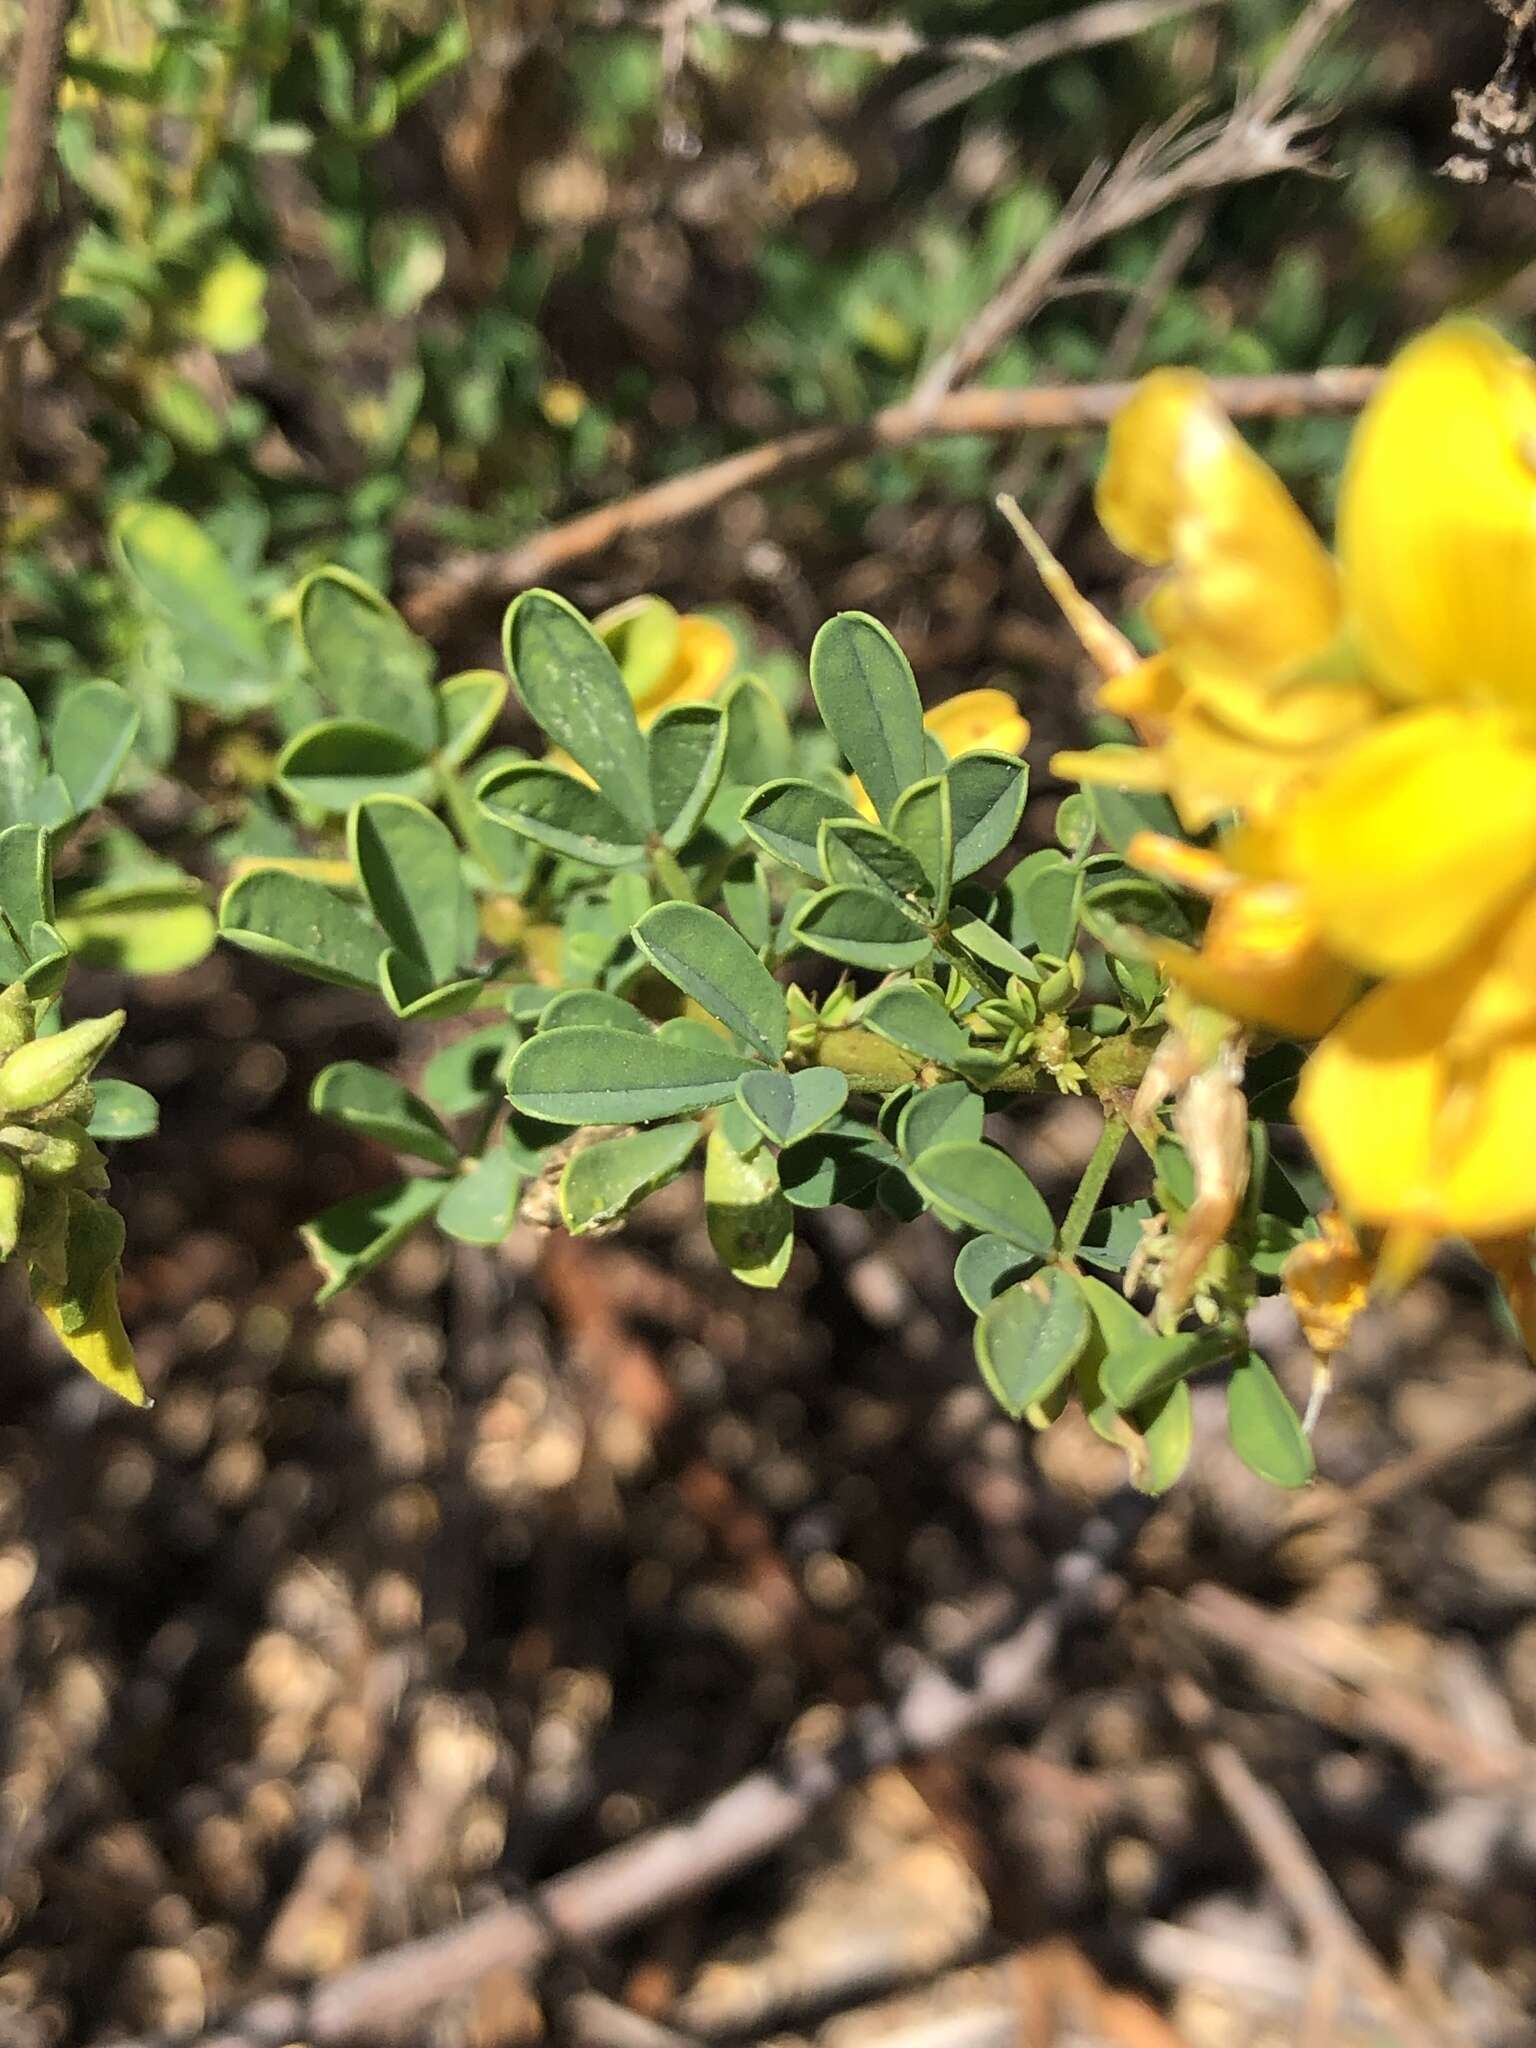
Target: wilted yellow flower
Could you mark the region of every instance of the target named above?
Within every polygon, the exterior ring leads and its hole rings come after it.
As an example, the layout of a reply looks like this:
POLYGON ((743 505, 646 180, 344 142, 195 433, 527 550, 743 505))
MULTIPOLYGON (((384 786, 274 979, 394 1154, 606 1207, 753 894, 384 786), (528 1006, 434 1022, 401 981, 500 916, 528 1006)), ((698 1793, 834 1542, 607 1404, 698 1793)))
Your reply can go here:
MULTIPOLYGON (((924 730, 938 742, 948 760, 981 748, 1021 755, 1030 738, 1031 726, 1010 694, 998 688, 980 688, 960 693, 927 711, 923 719, 924 730)), ((873 821, 876 815, 874 806, 858 777, 850 777, 854 801, 862 814, 873 821)))
POLYGON ((1329 1210, 1320 1216, 1321 1236, 1301 1242, 1286 1258, 1281 1275, 1284 1291, 1297 1316, 1307 1343, 1318 1359, 1329 1360, 1346 1342, 1355 1319, 1368 1303, 1372 1272, 1351 1227, 1337 1211, 1329 1210))

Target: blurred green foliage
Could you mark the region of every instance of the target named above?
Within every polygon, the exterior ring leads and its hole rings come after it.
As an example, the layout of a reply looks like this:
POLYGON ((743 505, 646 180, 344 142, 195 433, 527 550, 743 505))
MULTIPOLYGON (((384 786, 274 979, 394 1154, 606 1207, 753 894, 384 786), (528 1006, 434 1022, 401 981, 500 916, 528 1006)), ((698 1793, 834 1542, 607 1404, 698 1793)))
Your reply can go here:
MULTIPOLYGON (((382 585, 461 546, 505 545, 554 515, 691 466, 797 421, 859 418, 901 394, 1049 227, 1087 169, 1185 108, 1227 102, 1293 20, 1294 0, 1227 0, 1119 43, 996 80, 943 118, 910 126, 905 98, 937 65, 770 44, 700 27, 670 84, 656 33, 583 27, 580 4, 446 5, 434 0, 87 0, 72 32, 58 148, 81 218, 74 254, 32 360, 7 549, 9 621, 24 682, 122 668, 133 640, 99 542, 122 504, 152 495, 184 507, 243 567, 278 559, 283 583, 322 561, 341 562, 382 585)), ((1328 154, 1345 175, 1256 185, 1222 197, 1194 256, 1151 320, 1139 358, 1247 372, 1367 359, 1424 308, 1453 235, 1471 255, 1452 290, 1486 296, 1515 265, 1494 246, 1479 270, 1463 193, 1432 178, 1442 139, 1422 128, 1454 70, 1455 50, 1369 34, 1318 58, 1307 84, 1334 118, 1328 154)), ((998 383, 1089 377, 1170 227, 1165 218, 1125 234, 1088 262, 1089 284, 1048 306, 985 372, 998 383)), ((814 487, 816 518, 847 539, 881 503, 985 494, 998 451, 962 440, 865 462, 814 487)), ((901 17, 926 34, 1005 33, 1071 9, 1019 0, 917 0, 901 17)), ((1275 428, 1270 451, 1304 490, 1331 466, 1343 430, 1330 421, 1275 428)), ((888 10, 778 3, 765 11, 869 21, 888 10)))

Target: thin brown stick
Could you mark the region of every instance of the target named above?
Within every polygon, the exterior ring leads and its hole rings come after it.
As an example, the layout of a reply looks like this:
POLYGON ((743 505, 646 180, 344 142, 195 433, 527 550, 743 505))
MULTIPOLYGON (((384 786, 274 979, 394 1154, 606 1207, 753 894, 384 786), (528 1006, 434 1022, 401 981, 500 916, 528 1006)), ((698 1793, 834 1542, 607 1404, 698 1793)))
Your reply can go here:
POLYGON ((1111 169, 1090 173, 1051 230, 1021 262, 959 336, 924 373, 912 394, 915 404, 934 404, 944 393, 973 378, 996 351, 1044 303, 1059 278, 1085 250, 1184 199, 1292 169, 1309 169, 1315 160, 1305 138, 1314 123, 1306 115, 1287 109, 1307 61, 1353 0, 1312 0, 1250 92, 1223 118, 1190 130, 1180 122, 1133 145, 1111 169))
MULTIPOLYGON (((10 97, 6 151, 0 174, 0 545, 8 522, 9 479, 21 415, 23 359, 26 336, 36 325, 50 274, 48 239, 43 233, 44 186, 53 158, 53 121, 58 78, 73 0, 30 0, 22 25, 10 97)), ((0 622, 9 638, 9 608, 0 622)))
POLYGON ((1465 1458, 1501 1448, 1507 1440, 1536 1417, 1536 1378, 1531 1378, 1510 1400, 1455 1438, 1413 1451, 1400 1459, 1380 1467, 1346 1491, 1301 1500, 1286 1533, 1348 1512, 1373 1510, 1409 1494, 1419 1494, 1465 1458))
MULTIPOLYGON (((1117 324, 1106 348, 1103 367, 1108 378, 1128 377, 1136 368, 1152 324, 1174 286, 1200 245, 1214 209, 1214 194, 1205 194, 1191 202, 1176 220, 1155 261, 1117 324)), ((1089 450, 1080 445, 1067 458, 1034 517, 1035 528, 1050 549, 1057 549, 1091 469, 1089 450)), ((1014 484, 1013 495, 1022 495, 1021 486, 1014 484)))
POLYGON ((1424 1769, 1451 1776, 1465 1790, 1496 1791, 1536 1779, 1536 1750, 1481 1741, 1397 1682, 1369 1685, 1347 1677, 1331 1665, 1290 1617, 1267 1609, 1211 1582, 1192 1587, 1177 1605, 1177 1614, 1203 1638, 1240 1656, 1262 1677, 1277 1683, 1283 1694, 1317 1719, 1347 1735, 1376 1737, 1392 1744, 1424 1769))
MULTIPOLYGON (((983 84, 1000 75, 1019 74, 1059 56, 1125 39, 1152 27, 1213 6, 1226 4, 1226 0, 1100 0, 1063 18, 1042 23, 1007 39, 977 35, 927 37, 904 21, 868 24, 805 16, 776 17, 744 5, 719 4, 708 7, 695 24, 720 29, 742 39, 777 42, 794 49, 850 51, 890 66, 915 57, 966 67, 966 76, 979 71, 983 84)), ((666 0, 653 4, 626 4, 626 0, 599 0, 571 22, 572 29, 666 31, 668 11, 666 0)), ((969 85, 961 98, 979 88, 969 85)))
MULTIPOLYGON (((38 213, 44 180, 51 162, 54 101, 72 0, 30 0, 23 22, 12 87, 6 153, 0 177, 0 281, 4 279, 38 213)), ((0 301, 0 313, 9 310, 0 301)))
POLYGON ((976 1654, 962 1680, 932 1664, 920 1670, 890 1709, 869 1711, 838 1744, 750 1774, 687 1819, 658 1828, 545 1883, 529 1900, 489 1908, 437 1934, 387 1950, 319 1984, 307 1995, 280 1993, 258 1999, 199 2042, 199 2048, 270 2048, 295 2039, 326 2048, 402 2023, 468 1988, 493 1970, 533 1971, 563 1943, 599 1942, 704 1892, 785 1844, 837 1793, 878 1769, 941 1750, 966 1733, 1029 1702, 1068 1627, 1101 1607, 1113 1568, 1149 1514, 1151 1503, 1127 1489, 1090 1522, 1056 1568, 1056 1589, 1018 1627, 976 1654))
POLYGON ((1258 1859, 1313 1950, 1317 1967, 1338 1966, 1409 2048, 1447 2048, 1443 2034, 1426 2024, 1361 1932, 1291 1814, 1273 1790, 1258 1780, 1233 1742, 1213 1732, 1216 1713, 1209 1699, 1192 1679, 1178 1675, 1167 1683, 1167 1696, 1177 1718, 1190 1733, 1196 1755, 1220 1801, 1258 1859))
MULTIPOLYGON (((711 509, 739 492, 784 482, 853 457, 946 436, 1075 431, 1103 427, 1126 402, 1135 386, 1118 381, 1100 384, 1006 388, 973 387, 950 393, 929 411, 906 401, 884 409, 864 424, 811 427, 771 440, 556 525, 507 550, 465 555, 426 575, 406 597, 405 612, 417 628, 429 635, 444 628, 466 604, 500 598, 553 576, 631 534, 667 528, 711 509)), ((1375 368, 1327 368, 1309 373, 1212 379, 1217 399, 1234 419, 1272 419, 1355 411, 1368 400, 1381 374, 1375 368)))
POLYGON ((1008 39, 1004 47, 1013 53, 1013 62, 995 68, 974 60, 964 60, 948 71, 909 90, 895 105, 895 118, 900 127, 916 129, 951 112, 993 83, 999 68, 1014 71, 1064 55, 1133 36, 1176 19, 1186 10, 1152 4, 1152 0, 1108 0, 1108 4, 1089 7, 1058 20, 1035 25, 1008 39))
POLYGON ((401 2022, 468 1989, 491 1970, 534 1970, 565 1942, 599 1942, 712 1888, 792 1840, 827 1800, 879 1768, 938 1751, 973 1729, 1027 1704, 1068 1628, 1101 1606, 1115 1565, 1152 1511, 1148 1500, 1125 1489, 1088 1525, 1058 1564, 1055 1589, 1019 1626, 971 1658, 964 1680, 933 1664, 921 1670, 889 1710, 870 1710, 839 1744, 753 1772, 686 1819, 641 1835, 544 1884, 526 1901, 499 1906, 341 1971, 305 1996, 278 1993, 257 2000, 202 2040, 198 2048, 270 2048, 293 2039, 326 2048, 401 2022))
POLYGON ((911 401, 919 408, 936 406, 947 392, 972 379, 997 351, 1044 303, 1065 271, 1088 249, 1183 200, 1221 188, 1313 165, 1313 154, 1305 139, 1308 122, 1298 114, 1257 122, 1241 107, 1227 120, 1184 132, 1165 131, 1143 139, 1110 169, 1089 175, 1054 225, 956 339, 930 366, 915 386, 911 401))

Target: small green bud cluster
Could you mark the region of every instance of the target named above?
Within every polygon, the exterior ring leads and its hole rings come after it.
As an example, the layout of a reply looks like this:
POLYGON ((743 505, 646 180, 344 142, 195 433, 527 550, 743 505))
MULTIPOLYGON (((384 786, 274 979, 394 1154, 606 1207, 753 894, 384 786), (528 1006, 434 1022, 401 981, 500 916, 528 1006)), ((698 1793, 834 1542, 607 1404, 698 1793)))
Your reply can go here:
POLYGON ((63 1287, 67 1283, 71 1218, 78 1206, 73 1197, 89 1198, 107 1188, 108 1178, 103 1155, 86 1127, 94 1105, 89 1077, 122 1028, 124 1013, 84 1020, 57 1032, 40 1034, 49 1004, 35 1002, 19 982, 0 992, 0 1259, 21 1253, 50 1286, 63 1287))

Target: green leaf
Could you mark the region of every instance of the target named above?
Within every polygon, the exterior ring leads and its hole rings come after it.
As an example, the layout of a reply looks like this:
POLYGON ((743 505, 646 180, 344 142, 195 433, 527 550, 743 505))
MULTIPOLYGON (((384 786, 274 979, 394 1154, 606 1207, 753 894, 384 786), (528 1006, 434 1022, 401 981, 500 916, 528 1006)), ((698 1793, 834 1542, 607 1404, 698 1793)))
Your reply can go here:
POLYGON ((897 1153, 878 1131, 850 1116, 839 1115, 819 1130, 782 1150, 778 1163, 782 1187, 788 1200, 797 1206, 818 1207, 840 1203, 859 1206, 873 1199, 878 1183, 891 1168, 901 1165, 897 1153))
POLYGON ((738 1083, 738 1101, 762 1132, 780 1146, 791 1145, 827 1123, 843 1109, 849 1091, 846 1077, 834 1068, 812 1067, 792 1073, 779 1070, 750 1072, 738 1083))
POLYGON ((852 966, 890 972, 917 966, 929 957, 933 946, 928 936, 915 928, 910 918, 885 894, 861 887, 840 885, 816 894, 800 907, 791 924, 792 938, 832 958, 852 966))
POLYGON ((434 1112, 401 1082, 371 1066, 355 1061, 343 1061, 327 1067, 315 1078, 309 1103, 314 1113, 380 1143, 443 1168, 455 1169, 459 1161, 458 1148, 434 1112))
POLYGON ((979 1317, 993 1300, 1036 1269, 1037 1262, 1033 1256, 992 1234, 982 1234, 968 1241, 956 1257, 954 1272, 956 1286, 967 1306, 979 1317))
POLYGON ((309 725, 293 737, 280 753, 276 766, 277 781, 291 801, 333 814, 348 811, 358 801, 381 792, 416 797, 430 789, 426 753, 408 737, 395 730, 358 718, 336 718, 309 725))
POLYGON ((57 930, 69 953, 83 965, 110 969, 139 976, 181 973, 207 956, 216 941, 217 927, 212 909, 202 900, 200 884, 192 877, 181 877, 174 883, 119 891, 91 890, 88 901, 74 898, 58 915, 57 930))
POLYGON ((579 989, 556 992, 540 1016, 540 1029, 558 1029, 581 1025, 602 1025, 644 1036, 650 1036, 651 1026, 646 1018, 623 998, 606 991, 594 989, 579 989))
POLYGON ((159 1108, 155 1098, 144 1088, 121 1079, 101 1078, 92 1081, 93 1108, 86 1128, 90 1136, 104 1142, 124 1142, 153 1135, 159 1126, 159 1108))
POLYGON ((1159 1493, 1171 1486, 1183 1470, 1192 1440, 1192 1406, 1189 1388, 1182 1382, 1123 1415, 1105 1392, 1099 1375, 1108 1356, 1119 1350, 1134 1350, 1149 1334, 1145 1321, 1121 1294, 1088 1275, 1079 1281, 1094 1324, 1094 1334, 1075 1371, 1086 1417, 1096 1433, 1125 1452, 1130 1462, 1130 1482, 1143 1492, 1159 1493))
POLYGON ((1076 934, 1081 873, 1058 849, 1044 848, 1028 856, 1011 871, 1003 888, 1012 908, 1011 934, 1017 944, 1035 947, 1056 959, 1064 959, 1071 950, 1076 934))
POLYGON ((899 800, 891 816, 891 830, 910 851, 923 871, 926 895, 935 921, 941 921, 947 913, 953 876, 954 835, 950 785, 947 774, 926 777, 912 785, 899 800))
POLYGON ((675 851, 692 839, 719 785, 724 762, 726 738, 725 717, 718 704, 698 703, 678 705, 660 714, 646 736, 654 817, 664 845, 675 851))
POLYGON ((315 978, 343 987, 374 989, 378 986, 379 962, 385 943, 383 932, 358 909, 315 880, 280 870, 256 870, 237 879, 225 892, 219 907, 219 932, 231 943, 286 963, 315 978))
POLYGON ((471 1245, 489 1246, 501 1243, 516 1221, 518 1201, 524 1177, 508 1150, 500 1144, 492 1146, 486 1154, 450 1185, 437 1210, 435 1222, 445 1234, 471 1245))
POLYGON ((1005 1153, 987 1144, 949 1141, 926 1150, 911 1163, 911 1173, 924 1194, 943 1211, 975 1230, 991 1233, 1038 1255, 1046 1255, 1055 1245, 1055 1227, 1046 1204, 1022 1168, 1005 1153))
POLYGON ((95 680, 82 683, 64 693, 50 731, 50 754, 53 766, 67 790, 74 815, 83 816, 94 810, 108 796, 133 746, 139 728, 140 712, 128 693, 109 681, 95 680))
POLYGON ((872 888, 896 902, 918 919, 931 897, 925 872, 914 854, 881 825, 858 817, 825 820, 820 830, 818 850, 821 870, 830 883, 872 888))
POLYGON ((1312 1446, 1293 1407, 1267 1363, 1255 1352, 1233 1370, 1227 1386, 1227 1417, 1232 1446, 1241 1460, 1257 1475, 1275 1485, 1293 1489, 1308 1484, 1316 1474, 1312 1446))
POLYGON ((1143 1226, 1151 1222, 1156 1213, 1151 1202, 1143 1198, 1130 1203, 1114 1205, 1098 1210, 1090 1220, 1077 1254, 1080 1259, 1111 1271, 1124 1272, 1135 1254, 1145 1241, 1147 1233, 1143 1226))
POLYGON ((1146 877, 1124 877, 1087 889, 1082 898, 1081 919, 1086 929, 1109 951, 1126 953, 1132 960, 1146 956, 1147 933, 1188 943, 1198 937, 1198 925, 1173 891, 1146 877))
POLYGON ((1040 983, 1041 972, 1032 959, 1018 950, 1009 940, 980 917, 957 909, 950 917, 951 938, 968 955, 1009 975, 1016 975, 1027 983, 1040 983))
POLYGON ((598 1026, 539 1033, 518 1050, 510 1068, 508 1094, 515 1107, 553 1122, 567 1124, 647 1123, 708 1108, 730 1100, 741 1077, 753 1064, 717 1040, 713 1048, 598 1026))
POLYGON ((922 1060, 953 1069, 976 1050, 972 1040, 936 997, 909 983, 897 984, 878 992, 864 1009, 863 1020, 871 1030, 922 1060))
POLYGON ((826 622, 815 637, 810 658, 811 686, 821 718, 882 818, 889 818, 900 795, 925 773, 925 744, 920 697, 909 663, 888 631, 867 614, 849 611, 826 622))
POLYGON ((1092 1324, 1077 1278, 1061 1268, 1049 1268, 1006 1288, 984 1308, 975 1330, 975 1355, 984 1381, 1005 1411, 1017 1421, 1031 1406, 1045 1401, 1069 1374, 1089 1342, 1092 1324))
POLYGON ((473 898, 466 883, 457 842, 445 824, 423 805, 406 798, 379 794, 356 805, 347 824, 351 856, 372 912, 393 945, 419 964, 434 987, 443 987, 472 956, 477 938, 473 898))
POLYGON ((627 866, 645 858, 646 836, 600 792, 562 771, 533 762, 493 769, 476 792, 480 804, 490 817, 553 851, 604 869, 627 866))
POLYGON ((484 991, 482 978, 472 975, 440 984, 421 961, 393 945, 381 955, 378 971, 379 986, 395 1015, 403 1019, 458 1016, 475 1006, 484 991))
POLYGON ((783 992, 749 945, 721 916, 698 905, 676 902, 657 905, 645 913, 634 929, 634 942, 660 972, 765 1059, 775 1062, 783 1058, 788 1042, 788 1012, 783 992))
POLYGON ((728 870, 721 882, 721 900, 726 915, 755 950, 767 947, 772 937, 773 925, 773 900, 764 866, 752 853, 744 853, 728 870))
POLYGON ((502 1023, 475 1030, 441 1048, 428 1062, 421 1076, 421 1088, 445 1115, 458 1116, 486 1107, 491 1099, 505 1093, 505 1069, 517 1042, 517 1034, 502 1023))
POLYGON ((270 703, 281 681, 261 621, 227 560, 198 522, 169 505, 144 502, 123 507, 114 523, 113 540, 120 561, 137 590, 168 626, 177 669, 168 679, 173 693, 231 718, 270 703))
POLYGON ((1143 1405, 1138 1411, 1138 1424, 1144 1437, 1146 1466, 1141 1482, 1141 1489, 1151 1495, 1163 1494, 1181 1477, 1187 1465, 1193 1443, 1193 1404, 1189 1385, 1180 1382, 1155 1402, 1143 1405))
POLYGON ((1020 827, 1028 789, 1028 768, 1021 760, 1001 752, 976 749, 953 760, 945 771, 951 798, 953 841, 953 879, 960 882, 1007 849, 1020 827))
POLYGON ((502 630, 508 667, 528 710, 543 731, 589 774, 606 798, 645 837, 654 823, 647 751, 622 674, 607 648, 575 609, 552 592, 535 590, 523 593, 508 610, 502 630))
POLYGON ((820 876, 820 830, 828 819, 857 819, 859 815, 851 801, 816 784, 793 778, 783 778, 765 783, 755 791, 741 810, 741 824, 750 839, 773 858, 812 876, 820 876))
POLYGON ((574 1153, 564 1168, 560 1188, 560 1207, 567 1229, 576 1234, 605 1226, 625 1216, 641 1200, 674 1178, 688 1162, 702 1132, 699 1124, 685 1121, 594 1143, 574 1153))
POLYGON ((1100 1382, 1103 1392, 1120 1410, 1131 1410, 1165 1392, 1187 1376, 1231 1355, 1232 1337, 1214 1330, 1161 1336, 1145 1332, 1134 1344, 1111 1347, 1100 1366, 1100 1382))
POLYGON ((782 1192, 775 1156, 761 1140, 749 1151, 738 1150, 721 1124, 711 1131, 707 1142, 704 1187, 706 1223, 710 1241, 722 1263, 741 1283, 766 1290, 778 1286, 788 1266, 794 1243, 793 1209, 782 1192))
POLYGON ((459 769, 472 757, 493 729, 505 703, 509 687, 506 677, 491 669, 468 670, 444 680, 438 691, 439 757, 447 769, 459 769))
POLYGON ((378 592, 343 568, 325 567, 308 576, 299 588, 297 614, 300 640, 313 671, 315 684, 328 706, 343 719, 368 723, 391 731, 425 757, 438 746, 439 728, 436 696, 431 686, 433 655, 378 592))
POLYGON ((924 1151, 943 1142, 981 1142, 986 1107, 981 1096, 960 1079, 916 1089, 902 1108, 896 1126, 896 1143, 905 1160, 914 1160, 924 1151))
POLYGON ((757 677, 745 674, 731 682, 718 700, 726 716, 726 748, 722 780, 729 784, 755 788, 771 776, 786 774, 793 760, 793 743, 785 711, 757 677))
POLYGON ((29 941, 34 927, 50 922, 53 914, 50 859, 47 834, 35 824, 15 824, 0 831, 0 987, 22 977, 35 955, 29 941))
POLYGON ((300 1234, 325 1279, 316 1299, 324 1304, 388 1257, 437 1207, 450 1184, 442 1180, 416 1178, 350 1198, 330 1208, 301 1228, 300 1234))
POLYGON ((1101 785, 1086 787, 1104 838, 1117 852, 1125 855, 1134 836, 1143 831, 1176 838, 1182 835, 1177 813, 1167 799, 1159 795, 1132 793, 1101 785))
POLYGON ((32 798, 44 775, 41 735, 35 711, 23 688, 9 677, 0 677, 0 827, 10 827, 30 819, 32 798))

